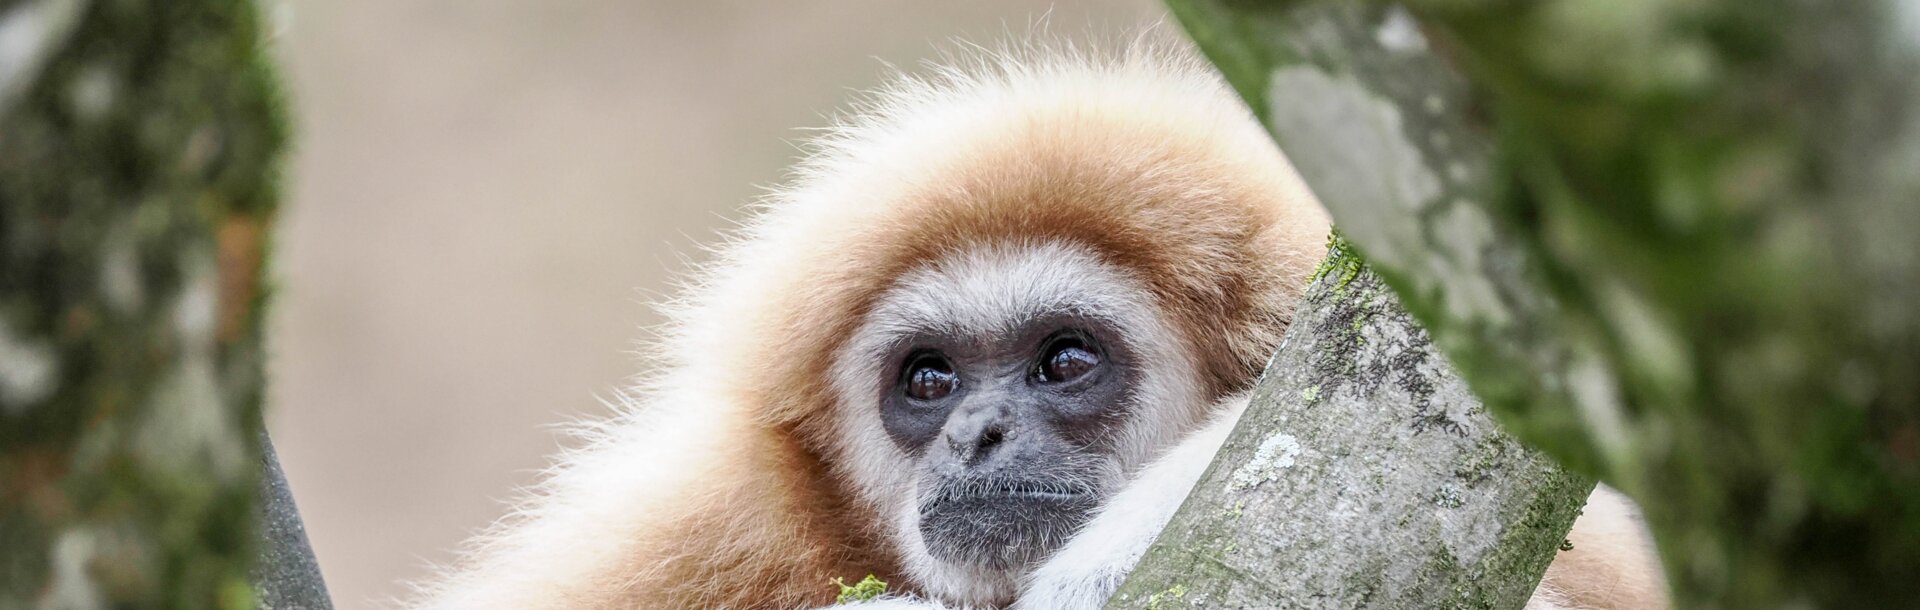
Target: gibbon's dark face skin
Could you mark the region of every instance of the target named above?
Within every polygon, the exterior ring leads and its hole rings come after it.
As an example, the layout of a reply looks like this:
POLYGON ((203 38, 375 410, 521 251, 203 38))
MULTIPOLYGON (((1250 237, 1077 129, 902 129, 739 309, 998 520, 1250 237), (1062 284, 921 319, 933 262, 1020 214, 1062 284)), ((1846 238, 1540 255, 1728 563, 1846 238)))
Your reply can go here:
POLYGON ((1044 559, 1084 523, 1107 493, 1100 475, 1112 456, 1138 377, 1132 358, 1108 322, 1063 315, 1029 322, 1009 334, 984 337, 924 333, 911 338, 895 350, 893 383, 887 384, 880 408, 886 433, 921 464, 920 531, 931 555, 946 561, 1003 569, 1044 559))

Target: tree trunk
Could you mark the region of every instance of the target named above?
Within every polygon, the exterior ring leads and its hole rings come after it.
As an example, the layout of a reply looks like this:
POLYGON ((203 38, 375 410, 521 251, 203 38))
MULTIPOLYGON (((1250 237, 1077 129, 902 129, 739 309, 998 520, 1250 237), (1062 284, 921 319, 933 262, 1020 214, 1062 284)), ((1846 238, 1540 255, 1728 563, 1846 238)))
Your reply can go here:
POLYGON ((262 275, 284 131, 277 89, 264 58, 262 32, 252 4, 238 0, 172 0, 164 1, 0 0, 0 265, 0 608, 252 608, 257 598, 247 576, 254 561, 262 389, 262 275))
POLYGON ((1568 473, 1503 433, 1428 341, 1425 334, 1382 282, 1336 242, 1239 424, 1181 510, 1110 603, 1113 608, 1258 607, 1353 609, 1520 608, 1537 584, 1593 485, 1592 480, 1568 473))
POLYGON ((1638 499, 1652 524, 1679 606, 1689 608, 1920 607, 1920 347, 1920 126, 1920 1, 1686 0, 1411 0, 1404 6, 1363 2, 1171 0, 1180 20, 1258 113, 1335 219, 1509 431, 1579 470, 1591 472, 1638 499))

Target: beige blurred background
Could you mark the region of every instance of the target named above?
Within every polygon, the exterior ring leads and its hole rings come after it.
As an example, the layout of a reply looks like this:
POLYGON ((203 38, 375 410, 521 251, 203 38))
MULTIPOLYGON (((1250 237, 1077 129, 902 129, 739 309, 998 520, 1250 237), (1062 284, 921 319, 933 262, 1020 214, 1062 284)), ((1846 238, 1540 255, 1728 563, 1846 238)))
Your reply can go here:
POLYGON ((597 399, 639 370, 628 350, 654 318, 645 303, 669 291, 668 283, 763 185, 776 183, 796 153, 790 142, 881 76, 884 62, 911 67, 959 38, 984 42, 1027 31, 1045 15, 1053 33, 1123 32, 1164 18, 1153 0, 905 2, 896 1, 279 0, 278 41, 300 125, 278 245, 270 424, 336 605, 347 609, 385 606, 467 535, 498 517, 515 487, 528 484, 563 440, 552 426, 605 412, 597 399))

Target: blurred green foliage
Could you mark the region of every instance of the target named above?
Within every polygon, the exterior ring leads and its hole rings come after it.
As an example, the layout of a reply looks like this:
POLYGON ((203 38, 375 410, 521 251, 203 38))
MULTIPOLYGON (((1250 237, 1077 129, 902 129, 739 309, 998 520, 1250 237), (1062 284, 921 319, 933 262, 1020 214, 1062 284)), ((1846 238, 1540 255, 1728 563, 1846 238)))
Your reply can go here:
POLYGON ((262 378, 262 275, 285 135, 280 96, 263 50, 264 34, 252 3, 237 0, 27 0, 0 7, 0 31, 23 43, 25 68, 0 85, 0 607, 250 608, 256 604, 247 576, 253 557, 262 378))
POLYGON ((1911 235, 1920 228, 1920 2, 1776 0, 1413 0, 1398 6, 1372 2, 1172 0, 1175 14, 1274 132, 1353 242, 1387 278, 1509 430, 1634 495, 1649 513, 1681 607, 1920 607, 1920 391, 1920 251, 1911 235), (1325 100, 1353 101, 1352 117, 1388 143, 1370 148, 1340 144, 1301 124, 1325 100), (1367 178, 1406 188, 1377 192, 1351 186, 1367 178), (1407 151, 1415 167, 1396 166, 1397 157, 1364 153, 1407 151))

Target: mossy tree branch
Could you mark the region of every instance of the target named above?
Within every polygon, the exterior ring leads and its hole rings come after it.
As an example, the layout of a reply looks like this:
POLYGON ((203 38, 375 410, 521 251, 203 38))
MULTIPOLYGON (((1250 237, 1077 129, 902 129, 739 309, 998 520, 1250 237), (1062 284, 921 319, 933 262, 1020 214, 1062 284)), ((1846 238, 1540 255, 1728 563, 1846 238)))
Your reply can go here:
POLYGON ((1275 607, 1309 609, 1518 608, 1528 599, 1592 488, 1593 480, 1567 472, 1504 433, 1442 358, 1391 291, 1337 240, 1238 425, 1182 508, 1107 606, 1113 608, 1275 607))
POLYGON ((1344 230, 1509 430, 1578 469, 1594 473, 1640 500, 1654 528, 1679 605, 1691 608, 1920 607, 1920 433, 1920 239, 1920 19, 1920 1, 1888 0, 1836 3, 1789 0, 1411 0, 1403 6, 1375 2, 1170 0, 1176 15, 1258 113, 1344 230))

